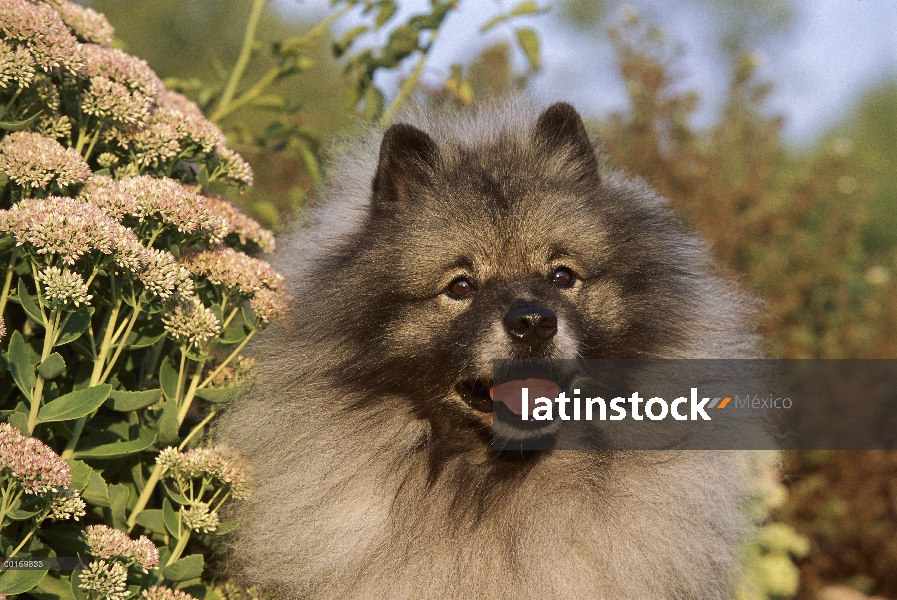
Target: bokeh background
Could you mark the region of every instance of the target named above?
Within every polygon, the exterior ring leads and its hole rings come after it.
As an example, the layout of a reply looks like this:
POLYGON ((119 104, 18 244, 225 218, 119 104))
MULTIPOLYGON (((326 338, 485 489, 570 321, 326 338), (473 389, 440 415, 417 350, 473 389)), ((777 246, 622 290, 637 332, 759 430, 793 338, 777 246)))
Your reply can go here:
MULTIPOLYGON (((608 164, 650 181, 680 209, 731 273, 766 302, 762 327, 772 356, 787 358, 896 358, 897 350, 897 3, 892 0, 658 0, 624 3, 608 0, 542 0, 535 2, 460 0, 451 6, 425 0, 345 2, 274 0, 264 4, 252 57, 236 97, 274 68, 277 80, 229 114, 214 117, 256 172, 256 186, 234 199, 250 214, 277 230, 301 225, 304 211, 326 171, 326 152, 334 136, 349 134, 360 122, 378 119, 397 96, 408 92, 419 101, 455 106, 523 89, 545 100, 567 99, 579 107, 608 156, 608 164), (289 53, 291 40, 302 43, 289 53)), ((784 460, 784 488, 770 479, 760 510, 771 512, 762 536, 747 552, 746 578, 753 583, 739 592, 742 598, 897 598, 897 452, 793 452, 784 460)), ((117 45, 146 60, 166 81, 211 111, 220 106, 220 91, 241 51, 248 18, 259 0, 94 0, 82 2, 104 13, 116 29, 117 45)))

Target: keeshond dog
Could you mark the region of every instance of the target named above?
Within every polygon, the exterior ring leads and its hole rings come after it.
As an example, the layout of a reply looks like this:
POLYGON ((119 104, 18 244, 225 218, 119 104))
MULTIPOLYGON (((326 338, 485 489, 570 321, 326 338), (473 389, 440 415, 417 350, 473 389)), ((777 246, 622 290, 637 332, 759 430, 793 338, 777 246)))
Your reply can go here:
POLYGON ((398 124, 342 146, 330 168, 330 182, 309 222, 286 239, 279 260, 298 303, 289 322, 257 347, 258 371, 250 390, 223 418, 214 435, 247 457, 257 486, 250 499, 236 505, 232 563, 244 583, 264 586, 283 598, 346 599, 723 599, 731 594, 738 544, 750 526, 745 510, 746 470, 744 453, 700 451, 554 451, 506 453, 491 447, 493 359, 642 358, 756 358, 752 303, 716 270, 704 247, 649 186, 604 169, 576 109, 562 102, 542 110, 524 101, 509 101, 459 114, 407 113, 398 124))

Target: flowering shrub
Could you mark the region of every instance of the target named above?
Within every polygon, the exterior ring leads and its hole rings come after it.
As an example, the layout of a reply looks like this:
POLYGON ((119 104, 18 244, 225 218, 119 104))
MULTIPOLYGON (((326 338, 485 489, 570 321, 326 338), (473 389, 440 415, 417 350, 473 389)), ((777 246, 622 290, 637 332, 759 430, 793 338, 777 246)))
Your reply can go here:
POLYGON ((65 0, 0 0, 0 316, 5 352, 0 363, 4 423, 0 424, 0 556, 19 558, 82 557, 82 569, 71 572, 47 569, 0 571, 0 594, 30 593, 49 597, 184 599, 205 595, 204 555, 186 553, 187 548, 211 547, 237 524, 219 521, 218 512, 225 501, 251 493, 241 460, 225 448, 201 447, 203 432, 220 405, 234 395, 246 366, 239 354, 255 334, 277 320, 290 308, 281 276, 256 254, 275 250, 274 235, 224 199, 207 191, 213 181, 243 188, 254 182, 250 165, 226 145, 225 135, 185 96, 167 89, 145 62, 111 46, 113 30, 102 14, 65 0))

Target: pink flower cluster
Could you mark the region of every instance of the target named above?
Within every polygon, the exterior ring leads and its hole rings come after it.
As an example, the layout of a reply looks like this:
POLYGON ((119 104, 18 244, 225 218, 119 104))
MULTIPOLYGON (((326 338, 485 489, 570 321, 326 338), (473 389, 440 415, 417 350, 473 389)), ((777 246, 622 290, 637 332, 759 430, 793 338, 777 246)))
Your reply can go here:
POLYGON ((149 538, 142 536, 138 539, 133 539, 123 532, 105 525, 90 525, 84 531, 84 537, 92 556, 102 559, 118 558, 133 561, 146 571, 158 567, 159 561, 159 551, 149 538))
POLYGON ((44 0, 56 9, 63 21, 81 41, 108 46, 113 42, 114 29, 103 14, 88 7, 83 7, 68 0, 44 0))
POLYGON ((90 168, 75 149, 64 147, 54 139, 46 137, 38 133, 21 131, 7 135, 0 144, 0 170, 6 173, 12 181, 28 189, 45 189, 54 181, 62 187, 86 181, 91 175, 90 168))
POLYGON ((275 236, 272 232, 264 228, 256 221, 249 217, 232 203, 218 196, 205 196, 205 204, 212 212, 226 220, 228 224, 227 235, 234 234, 239 239, 239 243, 245 247, 250 242, 255 243, 263 253, 273 252, 276 248, 275 236))
POLYGON ((250 306, 257 318, 266 324, 278 321, 287 313, 290 305, 290 296, 281 290, 277 290, 261 289, 253 294, 253 296, 250 300, 250 306))
POLYGON ((141 278, 148 292, 159 297, 164 300, 170 298, 176 294, 182 297, 191 297, 194 292, 194 285, 190 272, 182 266, 178 264, 175 258, 171 253, 164 250, 150 248, 147 252, 147 264, 145 269, 141 274, 141 278))
POLYGON ((155 585, 142 592, 142 597, 148 600, 196 600, 195 597, 181 590, 176 590, 162 586, 155 585))
POLYGON ((184 300, 165 313, 162 318, 164 328, 171 338, 182 345, 188 346, 201 344, 218 335, 221 330, 220 321, 213 311, 205 307, 198 297, 194 296, 184 300))
POLYGON ((220 241, 226 234, 229 226, 224 219, 214 214, 206 205, 203 197, 172 179, 147 176, 130 177, 115 181, 107 176, 95 176, 86 184, 79 197, 115 219, 127 223, 129 218, 138 223, 152 220, 162 225, 188 234, 197 233, 214 242, 220 241))
POLYGON ((95 44, 83 44, 81 48, 84 60, 84 67, 81 75, 88 77, 103 77, 123 85, 133 92, 137 92, 146 97, 154 99, 163 91, 164 85, 156 74, 145 61, 130 55, 119 49, 111 48, 95 44))
POLYGON ((248 477, 245 467, 238 455, 225 446, 217 446, 212 448, 194 448, 184 453, 178 452, 174 447, 169 447, 163 450, 156 459, 158 463, 169 469, 170 475, 180 475, 188 479, 210 478, 230 486, 231 493, 234 498, 245 498, 249 492, 248 477))
POLYGON ((8 84, 14 82, 19 88, 28 88, 35 76, 34 61, 29 51, 24 47, 11 45, 0 39, 0 87, 6 88, 8 84))
POLYGON ((0 423, 0 469, 5 477, 13 478, 27 494, 41 495, 48 492, 57 493, 68 489, 72 482, 70 468, 55 452, 38 439, 23 435, 18 429, 7 423, 0 423))
POLYGON ((222 176, 230 180, 243 186, 252 186, 254 179, 253 171, 248 163, 236 152, 226 147, 219 147, 216 151, 218 162, 216 169, 222 176))
POLYGON ((269 263, 252 257, 228 247, 219 247, 212 250, 206 250, 193 248, 183 251, 181 255, 181 262, 190 272, 204 277, 212 284, 222 286, 235 293, 247 296, 264 289, 277 290, 283 289, 284 279, 269 263))
POLYGON ((77 40, 69 31, 59 14, 50 7, 33 3, 26 0, 0 0, 0 33, 6 40, 14 42, 19 46, 27 48, 37 65, 45 72, 61 67, 72 73, 80 71, 84 66, 80 46, 77 40))
POLYGON ((117 265, 136 273, 146 261, 146 251, 139 242, 134 232, 115 221, 98 208, 71 198, 51 197, 44 199, 30 199, 21 201, 8 210, 0 211, 0 232, 10 233, 16 240, 18 246, 25 246, 37 255, 58 255, 64 264, 73 265, 82 257, 93 252, 111 256, 117 265))

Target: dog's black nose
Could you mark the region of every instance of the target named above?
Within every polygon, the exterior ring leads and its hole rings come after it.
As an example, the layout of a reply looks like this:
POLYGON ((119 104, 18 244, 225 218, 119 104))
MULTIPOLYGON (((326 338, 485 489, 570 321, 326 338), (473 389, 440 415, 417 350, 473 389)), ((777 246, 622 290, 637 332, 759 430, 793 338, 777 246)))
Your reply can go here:
POLYGON ((532 346, 537 346, 551 339, 557 332, 557 317, 551 310, 538 306, 527 306, 510 310, 504 317, 503 322, 507 331, 513 338, 518 339, 532 346))

